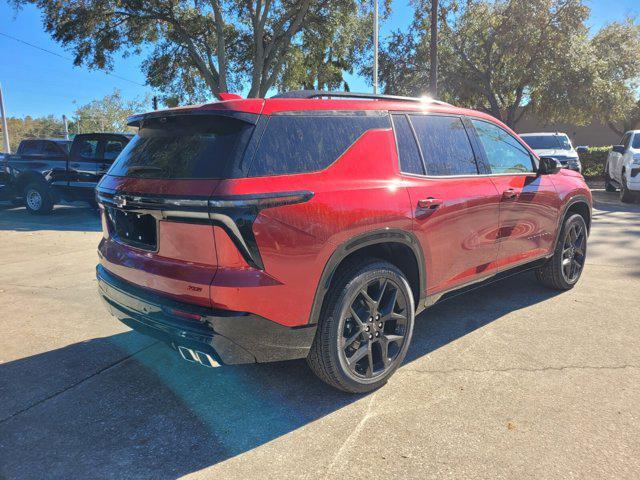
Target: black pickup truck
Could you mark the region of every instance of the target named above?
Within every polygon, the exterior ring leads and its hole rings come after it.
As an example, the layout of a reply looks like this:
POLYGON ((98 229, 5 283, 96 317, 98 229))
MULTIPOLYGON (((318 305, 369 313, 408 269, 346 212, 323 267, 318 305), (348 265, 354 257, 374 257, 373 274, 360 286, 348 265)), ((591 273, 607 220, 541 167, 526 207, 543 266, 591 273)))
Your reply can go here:
POLYGON ((45 214, 51 212, 53 206, 61 200, 74 201, 79 199, 95 205, 94 189, 98 182, 133 136, 132 134, 108 133, 77 134, 72 141, 62 139, 30 139, 21 141, 16 154, 4 156, 5 177, 9 194, 15 202, 22 202, 30 213, 45 214))

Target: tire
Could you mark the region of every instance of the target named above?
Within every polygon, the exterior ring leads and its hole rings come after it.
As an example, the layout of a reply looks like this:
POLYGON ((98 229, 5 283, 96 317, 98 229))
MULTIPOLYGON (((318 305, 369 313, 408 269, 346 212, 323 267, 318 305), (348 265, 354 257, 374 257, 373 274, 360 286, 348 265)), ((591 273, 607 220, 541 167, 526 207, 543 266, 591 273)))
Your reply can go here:
POLYGON ((629 190, 627 186, 626 178, 624 177, 624 173, 623 171, 620 193, 620 201, 624 203, 633 203, 636 197, 635 193, 629 190))
POLYGON ((54 203, 49 187, 43 182, 30 182, 25 188, 23 197, 24 203, 29 213, 36 214, 48 214, 52 211, 54 203))
POLYGON ((605 171, 604 178, 605 190, 608 192, 614 192, 616 191, 616 187, 611 183, 611 179, 609 175, 608 171, 605 171))
POLYGON ((587 227, 584 218, 578 214, 572 214, 564 222, 553 256, 542 266, 536 269, 536 277, 543 286, 557 290, 568 290, 574 287, 580 278, 586 260, 587 248, 587 227))
POLYGON ((403 361, 411 340, 415 318, 415 306, 412 291, 404 274, 394 265, 378 259, 360 260, 345 266, 333 281, 327 294, 315 338, 307 359, 310 368, 321 380, 338 389, 350 393, 365 393, 383 386, 403 361))

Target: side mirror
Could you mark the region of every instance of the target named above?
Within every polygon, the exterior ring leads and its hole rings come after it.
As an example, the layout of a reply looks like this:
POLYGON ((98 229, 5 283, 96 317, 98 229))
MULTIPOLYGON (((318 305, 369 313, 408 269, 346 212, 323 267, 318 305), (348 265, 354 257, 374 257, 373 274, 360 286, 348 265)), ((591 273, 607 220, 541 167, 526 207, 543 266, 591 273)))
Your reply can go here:
POLYGON ((562 167, 561 163, 557 159, 550 157, 541 157, 539 164, 538 173, 543 175, 554 174, 558 173, 562 167))
POLYGON ((623 145, 615 145, 612 147, 612 151, 620 154, 624 154, 625 150, 625 146, 623 145))

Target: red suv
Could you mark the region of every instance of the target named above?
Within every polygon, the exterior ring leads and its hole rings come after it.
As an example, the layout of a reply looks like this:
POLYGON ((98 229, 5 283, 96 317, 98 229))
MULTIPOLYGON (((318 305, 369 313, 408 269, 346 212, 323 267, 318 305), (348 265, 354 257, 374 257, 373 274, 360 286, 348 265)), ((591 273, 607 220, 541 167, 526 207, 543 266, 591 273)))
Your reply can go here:
POLYGON ((584 265, 591 214, 592 197, 580 174, 561 168, 555 159, 539 158, 509 128, 486 114, 430 100, 324 92, 291 92, 267 99, 233 99, 210 104, 152 112, 129 118, 140 129, 96 188, 104 225, 97 270, 100 291, 111 312, 129 326, 168 343, 186 360, 212 366, 305 358, 318 377, 343 391, 364 392, 382 386, 403 361, 411 340, 415 316, 451 291, 525 268, 535 268, 541 283, 563 291, 576 285, 584 265))

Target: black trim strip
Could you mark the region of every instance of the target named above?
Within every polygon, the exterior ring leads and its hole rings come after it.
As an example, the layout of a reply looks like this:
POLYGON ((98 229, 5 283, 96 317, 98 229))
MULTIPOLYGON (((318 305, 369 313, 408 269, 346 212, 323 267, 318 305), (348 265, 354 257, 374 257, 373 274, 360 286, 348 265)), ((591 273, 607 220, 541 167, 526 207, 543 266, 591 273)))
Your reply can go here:
POLYGON ((204 197, 200 196, 186 197, 177 197, 149 194, 138 194, 114 191, 100 188, 96 194, 97 201, 104 206, 125 211, 152 215, 158 220, 168 220, 189 223, 218 225, 227 233, 248 264, 254 268, 264 270, 264 266, 253 231, 253 224, 259 213, 264 209, 310 201, 314 194, 309 191, 276 192, 272 193, 204 197))

